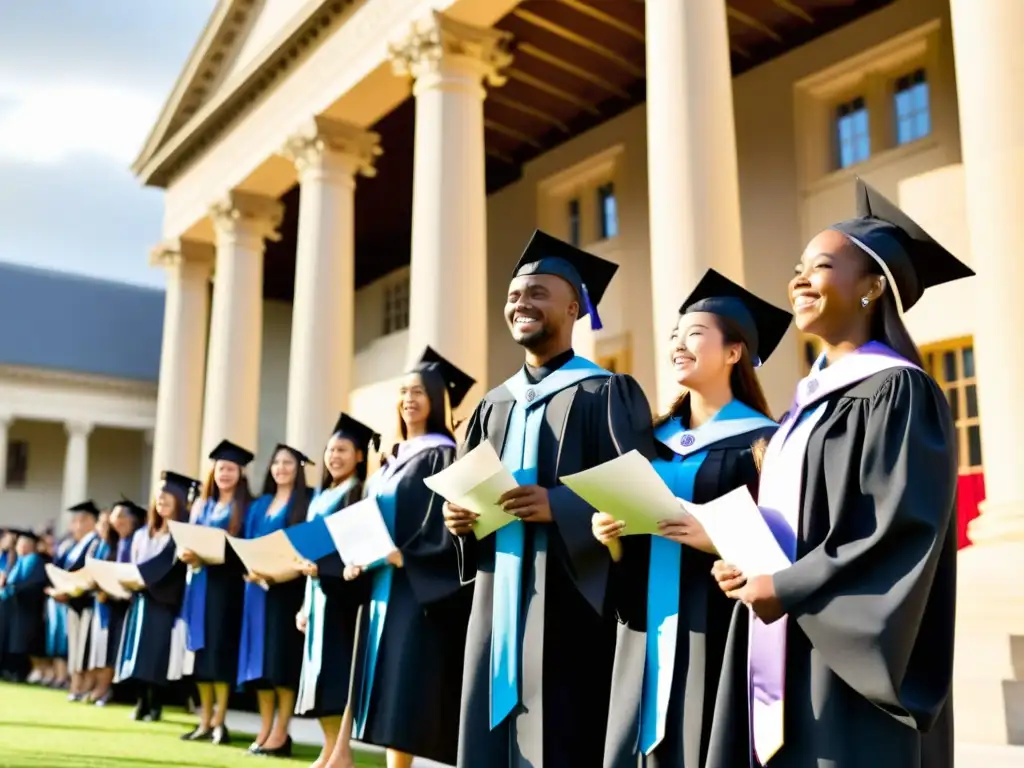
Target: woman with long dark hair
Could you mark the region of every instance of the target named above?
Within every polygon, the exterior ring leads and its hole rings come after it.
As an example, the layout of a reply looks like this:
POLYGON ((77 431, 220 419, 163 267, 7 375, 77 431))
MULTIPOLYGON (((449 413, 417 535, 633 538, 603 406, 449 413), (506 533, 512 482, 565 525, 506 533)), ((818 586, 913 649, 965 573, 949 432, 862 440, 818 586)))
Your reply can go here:
MULTIPOLYGON (((593 517, 594 534, 619 562, 615 576, 620 585, 614 606, 620 619, 604 763, 608 768, 634 768, 640 751, 648 768, 704 765, 732 603, 718 589, 710 573, 716 551, 700 524, 692 518, 660 522, 658 535, 619 538, 631 532, 609 515, 600 512, 593 517)), ((785 334, 793 316, 763 300, 711 269, 682 304, 669 349, 681 393, 669 411, 654 422, 658 453, 653 466, 678 498, 702 504, 745 485, 756 495, 758 472, 755 449, 777 429, 754 369, 769 357, 785 334)))
POLYGON ((361 630, 359 667, 353 685, 355 738, 387 748, 389 768, 409 768, 415 755, 454 765, 456 759, 462 672, 471 590, 462 591, 454 539, 446 533, 441 506, 444 502, 427 488, 422 480, 446 468, 455 458, 452 413, 475 381, 428 347, 417 366, 402 380, 397 407, 399 441, 367 484, 366 495, 375 497, 397 549, 384 563, 364 569, 345 568, 345 579, 371 579, 371 599, 361 630))
POLYGON ((948 702, 952 673, 957 535, 955 514, 956 446, 952 420, 943 392, 925 371, 901 318, 929 287, 971 275, 971 271, 879 193, 858 180, 858 218, 837 224, 816 236, 806 248, 789 287, 798 328, 821 339, 823 351, 809 375, 798 384, 795 400, 766 451, 758 501, 761 511, 792 565, 772 575, 744 574, 729 564, 717 561, 713 570, 723 592, 745 605, 734 613, 707 768, 768 764, 774 768, 815 768, 826 763, 852 768, 941 768, 953 765, 951 721, 948 702))
MULTIPOLYGON (((246 576, 239 657, 238 683, 256 691, 261 722, 260 729, 249 751, 254 754, 286 757, 291 755, 292 742, 288 732, 301 672, 302 638, 293 619, 303 602, 305 581, 297 578, 281 583, 275 583, 265 575, 253 572, 246 576)), ((309 498, 304 469, 311 460, 295 448, 279 443, 275 448, 263 485, 263 494, 252 502, 245 525, 244 538, 259 538, 305 521, 309 498)))
POLYGON ((199 481, 167 470, 161 476, 161 484, 154 503, 148 512, 146 525, 137 530, 131 540, 130 561, 137 565, 142 581, 137 583, 121 582, 124 587, 133 591, 121 638, 115 677, 115 683, 132 682, 138 689, 138 699, 133 715, 134 720, 156 721, 160 719, 169 681, 180 677, 181 656, 184 652, 183 642, 176 642, 176 627, 184 594, 186 567, 175 559, 175 548, 169 532, 168 520, 187 521, 189 507, 199 488, 199 481))
MULTIPOLYGON (((215 744, 230 743, 230 734, 224 724, 231 690, 237 680, 245 571, 239 559, 230 546, 226 546, 224 564, 206 564, 191 550, 182 550, 180 557, 189 567, 183 617, 187 627, 187 652, 194 653, 193 674, 200 701, 200 720, 196 727, 180 738, 191 741, 211 741, 215 744)), ((247 479, 244 470, 254 457, 252 452, 224 439, 208 456, 214 463, 204 488, 202 500, 192 509, 191 523, 199 525, 217 527, 236 537, 243 536, 251 498, 247 479)))
MULTIPOLYGON (((108 665, 107 652, 111 638, 109 630, 109 607, 100 590, 94 590, 93 595, 93 604, 88 658, 85 665, 92 678, 93 684, 85 701, 92 704, 105 703, 110 699, 114 670, 108 665)), ((112 560, 117 546, 118 535, 109 522, 116 507, 108 511, 102 511, 97 521, 97 531, 100 541, 93 555, 96 560, 112 560)), ((115 637, 112 642, 117 643, 119 638, 115 637)))
MULTIPOLYGON (((369 599, 369 579, 344 581, 341 557, 334 552, 314 563, 306 563, 304 571, 308 577, 303 605, 296 617, 296 626, 305 634, 301 679, 296 705, 296 714, 318 717, 324 736, 323 749, 311 768, 355 768, 350 743, 352 732, 352 711, 349 700, 350 676, 360 607, 369 599)), ((371 442, 378 450, 380 436, 363 424, 342 412, 324 451, 324 469, 318 493, 310 504, 307 516, 308 521, 344 512, 346 507, 362 499, 367 470, 367 458, 371 442)))

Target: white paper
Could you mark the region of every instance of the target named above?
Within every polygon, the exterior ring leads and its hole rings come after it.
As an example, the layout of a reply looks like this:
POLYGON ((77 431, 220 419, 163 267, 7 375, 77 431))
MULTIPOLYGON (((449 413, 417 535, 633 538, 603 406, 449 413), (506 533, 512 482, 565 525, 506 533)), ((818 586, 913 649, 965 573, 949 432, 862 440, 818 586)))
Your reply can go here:
POLYGON ((395 551, 396 547, 388 531, 375 497, 370 497, 342 509, 325 518, 325 523, 340 557, 346 566, 365 566, 383 559, 395 551))
POLYGON ((634 450, 608 462, 578 473, 561 477, 560 481, 597 510, 626 523, 622 535, 657 534, 659 521, 679 519, 684 516, 678 500, 647 459, 634 450))
POLYGON ((227 535, 223 529, 168 520, 169 530, 176 547, 176 557, 180 558, 182 551, 189 550, 196 554, 204 563, 213 564, 223 564, 225 559, 225 547, 227 535))
POLYGON ((73 597, 77 597, 90 590, 94 587, 94 580, 90 572, 84 568, 73 572, 66 571, 55 566, 50 563, 46 563, 43 568, 53 587, 58 593, 73 597))
POLYGON ((506 468, 490 443, 485 441, 442 471, 424 480, 427 487, 451 503, 480 515, 473 529, 476 538, 482 539, 518 518, 508 513, 496 502, 502 495, 519 486, 511 472, 506 468))
POLYGON ((760 575, 771 575, 790 566, 790 561, 779 545, 746 486, 742 486, 704 505, 682 502, 684 509, 701 523, 718 552, 721 559, 738 568, 748 579, 760 575))
POLYGON ((131 597, 131 592, 123 586, 123 582, 131 584, 142 584, 142 579, 137 566, 131 563, 123 563, 99 560, 90 557, 86 559, 85 568, 89 570, 94 579, 97 588, 115 599, 126 600, 131 597))
POLYGON ((300 576, 300 568, 306 560, 296 551, 282 529, 255 539, 245 539, 227 536, 227 540, 251 575, 256 574, 267 577, 278 583, 291 580, 300 576))

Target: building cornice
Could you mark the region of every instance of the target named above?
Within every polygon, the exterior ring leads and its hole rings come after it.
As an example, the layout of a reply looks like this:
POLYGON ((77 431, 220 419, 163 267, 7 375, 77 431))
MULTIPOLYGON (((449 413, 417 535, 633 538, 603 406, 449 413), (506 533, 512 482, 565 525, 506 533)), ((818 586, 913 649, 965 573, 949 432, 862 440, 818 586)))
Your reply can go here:
POLYGON ((0 383, 5 381, 21 384, 52 386, 68 386, 87 387, 105 394, 120 394, 134 397, 155 398, 157 391, 157 382, 152 382, 123 379, 73 372, 12 365, 0 365, 0 383))
POLYGON ((341 24, 355 0, 310 0, 280 31, 254 60, 220 86, 211 99, 208 90, 220 83, 220 74, 232 63, 228 51, 241 42, 237 38, 238 31, 246 29, 255 6, 253 0, 222 0, 188 63, 144 149, 131 168, 137 177, 147 186, 166 187, 272 87, 294 69, 341 24), (217 36, 226 28, 234 29, 235 35, 217 36))

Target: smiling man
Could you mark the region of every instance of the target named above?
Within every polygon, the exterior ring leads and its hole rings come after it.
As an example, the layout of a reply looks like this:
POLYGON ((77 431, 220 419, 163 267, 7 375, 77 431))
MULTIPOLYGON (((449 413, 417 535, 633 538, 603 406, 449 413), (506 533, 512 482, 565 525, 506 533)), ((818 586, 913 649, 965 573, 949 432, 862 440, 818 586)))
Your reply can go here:
POLYGON ((615 621, 606 609, 610 562, 608 551, 591 536, 591 516, 596 511, 560 483, 557 478, 601 464, 635 448, 650 458, 654 455, 651 414, 646 397, 632 377, 612 374, 572 352, 572 333, 575 320, 589 314, 593 328, 601 328, 595 310, 618 267, 537 230, 514 271, 505 306, 505 316, 514 340, 525 349, 525 365, 513 377, 486 395, 471 418, 462 454, 489 440, 521 485, 499 501, 518 520, 480 541, 473 536, 474 514, 452 505, 445 505, 446 526, 460 539, 462 580, 476 579, 464 673, 458 766, 495 768, 553 768, 601 765, 615 640, 615 621))

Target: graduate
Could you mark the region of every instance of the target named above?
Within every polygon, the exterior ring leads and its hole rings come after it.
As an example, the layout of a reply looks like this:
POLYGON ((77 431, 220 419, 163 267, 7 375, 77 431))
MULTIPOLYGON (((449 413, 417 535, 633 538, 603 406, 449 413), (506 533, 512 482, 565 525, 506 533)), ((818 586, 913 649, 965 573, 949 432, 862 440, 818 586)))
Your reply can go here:
POLYGON ((375 497, 397 549, 384 562, 365 568, 346 567, 345 579, 370 581, 370 603, 361 625, 359 665, 353 683, 355 738, 387 748, 389 768, 409 768, 414 755, 449 764, 455 761, 458 735, 458 711, 469 604, 467 591, 461 589, 457 553, 452 538, 446 533, 439 499, 422 482, 451 464, 456 452, 452 414, 476 381, 428 347, 417 365, 402 379, 397 406, 399 441, 367 484, 366 495, 375 497))
MULTIPOLYGON (((68 700, 73 702, 85 699, 92 686, 91 675, 88 674, 89 642, 92 619, 92 593, 87 593, 71 598, 65 595, 58 595, 51 589, 46 593, 66 605, 67 651, 67 667, 71 680, 68 700)), ((69 527, 75 543, 64 558, 63 569, 70 572, 79 570, 84 566, 87 557, 93 557, 100 542, 96 527, 100 511, 93 500, 87 500, 68 509, 72 514, 69 527)))
POLYGON ((596 511, 560 483, 558 477, 591 468, 636 448, 647 458, 655 457, 650 405, 637 383, 630 376, 612 374, 572 352, 572 333, 575 320, 589 314, 593 328, 600 328, 597 306, 618 267, 537 230, 512 274, 504 314, 513 338, 526 352, 525 366, 483 398, 470 421, 462 453, 488 440, 521 485, 500 499, 506 511, 520 518, 480 542, 472 535, 473 514, 447 503, 444 507, 447 527, 460 538, 463 580, 476 579, 463 685, 458 766, 468 768, 599 766, 602 762, 617 622, 607 607, 610 552, 592 536, 591 517, 596 511))
MULTIPOLYGON (((46 611, 45 621, 46 627, 46 657, 50 662, 50 675, 42 680, 41 684, 60 689, 68 686, 67 660, 68 652, 67 623, 67 605, 47 590, 46 611)), ((73 537, 68 537, 56 543, 52 560, 52 564, 64 570, 67 557, 75 545, 73 537)))
POLYGON ((175 558, 175 547, 169 532, 168 520, 187 521, 190 506, 199 488, 198 480, 164 470, 154 504, 148 512, 146 525, 137 530, 131 540, 130 562, 137 564, 142 579, 141 583, 121 582, 125 588, 133 591, 120 642, 115 683, 134 683, 139 692, 132 719, 152 722, 160 720, 169 682, 180 679, 184 644, 183 633, 175 631, 184 595, 186 567, 175 558))
MULTIPOLYGON (((4 585, 9 573, 14 567, 17 561, 16 547, 17 531, 10 529, 2 529, 0 533, 0 590, 4 585)), ((5 650, 9 643, 8 638, 12 624, 8 616, 9 612, 7 603, 0 599, 0 679, 7 681, 15 681, 17 670, 8 667, 10 659, 5 656, 5 650)))
MULTIPOLYGON (((127 601, 117 599, 97 589, 94 594, 94 607, 91 637, 90 668, 95 676, 95 685, 89 697, 90 702, 101 707, 109 703, 113 694, 112 686, 122 630, 128 607, 127 601)), ((136 530, 145 523, 147 510, 123 497, 113 507, 109 514, 101 515, 98 527, 102 541, 96 552, 96 559, 118 562, 130 562, 131 542, 136 530)))
MULTIPOLYGON (((302 636, 293 619, 302 605, 305 592, 304 580, 298 579, 276 584, 266 575, 254 571, 246 576, 241 634, 238 684, 256 690, 261 721, 260 730, 249 749, 250 753, 271 756, 289 757, 293 749, 288 729, 294 707, 302 666, 302 636)), ((309 494, 303 468, 312 461, 298 450, 283 444, 277 444, 263 484, 263 494, 252 502, 246 522, 244 534, 247 539, 258 538, 306 521, 309 494)))
MULTIPOLYGON (((710 572, 716 558, 714 547, 696 519, 660 522, 660 535, 619 538, 626 531, 624 524, 601 512, 593 517, 594 533, 621 563, 620 588, 616 596, 616 613, 620 617, 605 759, 607 768, 636 768, 638 747, 648 768, 704 766, 722 660, 733 604, 719 589, 710 572)), ((706 503, 745 484, 756 498, 758 474, 755 452, 777 429, 754 369, 769 357, 785 334, 793 316, 769 304, 710 268, 683 305, 669 345, 680 393, 669 412, 655 424, 658 456, 652 463, 676 496, 695 503, 706 503)))
MULTIPOLYGON (((183 550, 179 556, 189 567, 183 617, 187 627, 187 651, 194 654, 193 672, 201 704, 199 724, 180 738, 184 740, 209 740, 216 744, 230 743, 230 735, 224 723, 228 707, 230 691, 237 679, 243 603, 245 569, 229 544, 225 546, 225 563, 217 565, 205 564, 192 550, 183 550)), ((213 526, 226 530, 230 536, 243 536, 251 497, 244 469, 255 458, 251 451, 224 440, 208 456, 214 463, 204 488, 203 497, 192 510, 191 522, 198 525, 213 526)))
POLYGON ((4 648, 2 652, 7 668, 15 671, 15 680, 20 681, 25 678, 25 674, 38 668, 45 653, 45 628, 44 619, 45 589, 48 583, 42 558, 36 553, 38 538, 32 530, 17 530, 11 532, 16 540, 15 547, 16 560, 6 573, 0 593, 0 598, 5 614, 4 648))
POLYGON ((765 456, 758 501, 765 519, 794 565, 771 576, 746 577, 730 564, 716 561, 714 573, 722 590, 741 604, 733 617, 707 766, 721 768, 750 764, 781 768, 815 768, 827 764, 851 768, 950 768, 953 764, 950 695, 953 653, 956 549, 956 444, 951 416, 943 392, 927 374, 901 318, 928 288, 974 274, 894 205, 858 179, 857 218, 837 224, 812 238, 788 287, 798 329, 821 339, 823 350, 770 443, 765 456))
MULTIPOLYGON (((303 604, 296 617, 296 626, 304 635, 301 676, 296 706, 296 714, 318 718, 324 735, 324 747, 311 768, 355 768, 350 742, 352 731, 352 710, 349 704, 350 679, 360 607, 369 600, 371 583, 369 579, 344 580, 341 558, 336 551, 314 563, 306 563, 304 569, 307 576, 303 604)), ((344 508, 362 499, 370 444, 379 449, 380 434, 343 412, 336 423, 324 453, 324 470, 319 490, 309 506, 307 521, 344 512, 344 508)))

